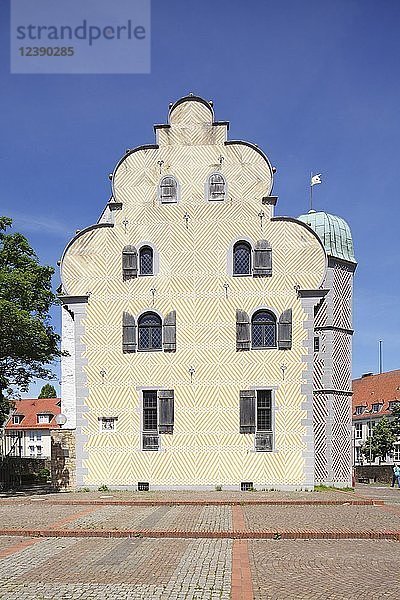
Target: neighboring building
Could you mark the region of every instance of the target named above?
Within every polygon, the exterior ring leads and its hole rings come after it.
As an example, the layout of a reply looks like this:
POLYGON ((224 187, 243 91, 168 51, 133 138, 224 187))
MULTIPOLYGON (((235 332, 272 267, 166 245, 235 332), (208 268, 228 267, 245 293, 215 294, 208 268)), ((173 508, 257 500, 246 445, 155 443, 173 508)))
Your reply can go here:
POLYGON ((60 428, 55 419, 56 415, 60 414, 61 399, 57 398, 47 398, 45 399, 28 399, 16 400, 14 410, 5 424, 4 453, 13 456, 17 456, 35 458, 51 458, 51 441, 50 430, 60 428))
MULTIPOLYGON (((360 378, 353 380, 353 447, 354 455, 353 459, 355 465, 379 464, 378 458, 374 461, 366 457, 361 454, 361 446, 365 443, 376 424, 384 416, 391 418, 392 412, 395 405, 400 403, 400 369, 380 374, 367 373, 360 378)), ((381 464, 392 464, 396 461, 400 463, 400 439, 395 445, 393 455, 386 458, 381 464)))
POLYGON ((112 195, 97 224, 80 231, 68 245, 61 259, 63 336, 62 380, 62 411, 68 418, 64 428, 76 431, 76 485, 96 487, 102 483, 115 487, 147 489, 180 488, 211 489, 220 484, 225 489, 269 488, 282 489, 312 489, 316 482, 346 486, 351 484, 351 349, 352 277, 356 266, 350 230, 341 218, 315 211, 297 218, 273 216, 277 199, 272 193, 274 170, 265 154, 253 143, 227 140, 228 122, 215 122, 212 103, 191 95, 171 104, 167 125, 155 125, 156 143, 127 150, 112 174, 112 195))

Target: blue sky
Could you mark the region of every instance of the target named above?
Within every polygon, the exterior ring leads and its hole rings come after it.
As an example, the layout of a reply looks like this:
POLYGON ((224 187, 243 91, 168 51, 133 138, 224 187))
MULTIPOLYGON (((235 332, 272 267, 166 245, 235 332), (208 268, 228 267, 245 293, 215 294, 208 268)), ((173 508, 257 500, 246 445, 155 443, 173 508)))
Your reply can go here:
MULTIPOLYGON (((55 266, 73 232, 95 222, 110 194, 109 173, 127 148, 154 141, 152 124, 166 122, 168 104, 191 91, 213 101, 217 120, 230 120, 230 138, 257 142, 277 168, 274 193, 279 196, 277 214, 296 216, 308 210, 309 171, 323 172, 323 184, 314 188, 314 208, 343 216, 351 226, 359 265, 355 277, 353 376, 378 369, 378 339, 383 340, 384 371, 399 368, 400 341, 398 304, 400 281, 398 264, 400 97, 399 61, 400 57, 400 3, 396 0, 254 0, 247 2, 228 0, 192 2, 181 0, 152 0, 152 47, 151 74, 143 75, 11 75, 9 65, 9 1, 3 1, 0 6, 1 44, 0 62, 1 106, 0 166, 1 174, 1 213, 13 217, 15 228, 26 234, 43 262, 55 266)), ((59 328, 59 310, 54 310, 54 325, 59 328)), ((56 272, 54 286, 60 283, 56 272)), ((36 395, 37 385, 30 390, 36 395)))

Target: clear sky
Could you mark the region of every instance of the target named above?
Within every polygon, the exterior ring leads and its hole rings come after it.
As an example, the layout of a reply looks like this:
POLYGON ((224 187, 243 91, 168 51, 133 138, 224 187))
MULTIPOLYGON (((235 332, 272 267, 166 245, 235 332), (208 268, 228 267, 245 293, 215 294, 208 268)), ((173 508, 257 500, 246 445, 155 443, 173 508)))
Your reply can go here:
MULTIPOLYGON (((228 0, 192 2, 185 0, 152 0, 152 50, 150 75, 11 75, 9 64, 9 0, 0 1, 1 40, 0 64, 1 124, 0 147, 1 190, 0 213, 13 217, 15 228, 27 236, 43 262, 55 266, 73 232, 96 222, 110 194, 109 174, 126 149, 154 141, 152 124, 166 122, 169 103, 190 92, 214 101, 216 120, 230 120, 230 139, 248 140, 261 146, 277 169, 274 192, 279 198, 276 214, 294 216, 308 211, 309 171, 323 172, 323 184, 314 187, 314 207, 346 218, 352 230, 358 266, 355 277, 353 377, 378 369, 378 340, 383 340, 384 370, 400 369, 399 264, 399 243, 400 35, 400 2, 396 0, 228 0)), ((54 325, 59 330, 59 310, 54 310, 54 325)), ((54 288, 59 284, 58 271, 54 278, 54 288)))

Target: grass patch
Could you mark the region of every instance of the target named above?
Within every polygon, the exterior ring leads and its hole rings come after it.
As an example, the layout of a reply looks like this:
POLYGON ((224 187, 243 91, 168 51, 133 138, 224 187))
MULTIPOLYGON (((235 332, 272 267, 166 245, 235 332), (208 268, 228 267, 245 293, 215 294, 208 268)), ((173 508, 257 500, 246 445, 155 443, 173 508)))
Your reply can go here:
POLYGON ((322 484, 321 484, 314 486, 314 491, 318 492, 331 491, 337 491, 354 492, 354 488, 350 487, 340 487, 330 486, 322 484))

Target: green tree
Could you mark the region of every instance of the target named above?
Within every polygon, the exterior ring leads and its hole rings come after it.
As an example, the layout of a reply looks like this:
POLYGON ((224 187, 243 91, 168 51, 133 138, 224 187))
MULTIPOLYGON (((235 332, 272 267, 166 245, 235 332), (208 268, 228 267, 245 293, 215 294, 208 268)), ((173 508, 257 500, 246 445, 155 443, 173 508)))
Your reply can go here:
POLYGON ((400 400, 394 407, 392 410, 392 419, 391 423, 393 431, 396 435, 398 437, 400 437, 400 400))
POLYGON ((51 288, 51 279, 54 269, 48 266, 41 266, 35 253, 24 236, 18 233, 10 233, 6 230, 11 226, 12 220, 6 217, 0 217, 0 426, 4 421, 12 404, 10 395, 19 391, 26 391, 31 380, 35 378, 51 379, 55 377, 48 367, 49 363, 61 355, 59 348, 59 338, 50 323, 49 308, 58 302, 51 288))
POLYGON ((393 422, 390 422, 386 417, 382 417, 377 423, 374 428, 371 436, 368 437, 366 441, 361 447, 361 451, 364 457, 368 460, 374 461, 377 457, 380 463, 388 454, 392 453, 394 444, 398 438, 393 427, 393 422))
POLYGON ((56 390, 53 385, 47 383, 42 387, 38 397, 39 399, 46 398, 57 398, 57 394, 56 390))

